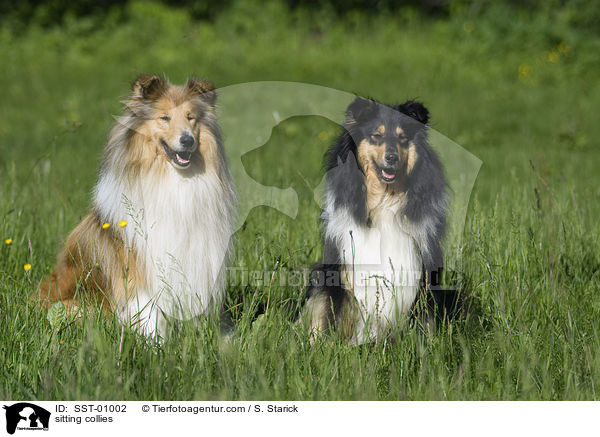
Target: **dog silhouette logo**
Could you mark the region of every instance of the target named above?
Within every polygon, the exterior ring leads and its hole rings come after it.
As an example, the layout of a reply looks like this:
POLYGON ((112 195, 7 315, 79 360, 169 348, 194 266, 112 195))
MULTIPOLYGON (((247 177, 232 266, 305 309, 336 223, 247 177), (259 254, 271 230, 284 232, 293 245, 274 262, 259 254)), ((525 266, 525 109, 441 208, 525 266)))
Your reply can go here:
POLYGON ((2 406, 6 411, 6 429, 9 434, 14 434, 17 429, 22 430, 48 430, 50 417, 51 413, 43 408, 31 403, 17 403, 10 406, 2 406))

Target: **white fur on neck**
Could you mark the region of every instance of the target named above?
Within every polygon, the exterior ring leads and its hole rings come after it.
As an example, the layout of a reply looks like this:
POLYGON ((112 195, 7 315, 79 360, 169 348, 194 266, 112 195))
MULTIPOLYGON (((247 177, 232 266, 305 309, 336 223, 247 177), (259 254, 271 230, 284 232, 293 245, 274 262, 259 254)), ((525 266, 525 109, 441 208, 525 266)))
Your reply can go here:
POLYGON ((235 200, 232 188, 228 181, 223 181, 210 167, 202 174, 184 177, 169 164, 168 171, 159 177, 151 172, 144 175, 128 179, 126 171, 117 175, 113 169, 102 174, 95 190, 94 203, 102 218, 115 226, 120 220, 128 220, 127 227, 118 230, 122 233, 127 248, 134 250, 145 277, 146 286, 138 288, 129 303, 121 302, 123 318, 129 318, 139 312, 144 314, 149 326, 142 329, 151 331, 162 326, 162 312, 174 317, 185 318, 207 313, 219 307, 223 299, 225 290, 225 264, 233 231, 233 209, 235 200))
POLYGON ((352 290, 361 310, 362 320, 353 339, 357 344, 377 338, 385 328, 396 323, 401 315, 406 315, 415 301, 422 273, 421 268, 421 260, 412 231, 414 227, 402 222, 401 215, 397 212, 400 205, 380 212, 370 227, 358 224, 346 208, 334 208, 333 199, 328 197, 325 210, 325 235, 334 240, 338 248, 344 267, 342 276, 346 287, 352 290))

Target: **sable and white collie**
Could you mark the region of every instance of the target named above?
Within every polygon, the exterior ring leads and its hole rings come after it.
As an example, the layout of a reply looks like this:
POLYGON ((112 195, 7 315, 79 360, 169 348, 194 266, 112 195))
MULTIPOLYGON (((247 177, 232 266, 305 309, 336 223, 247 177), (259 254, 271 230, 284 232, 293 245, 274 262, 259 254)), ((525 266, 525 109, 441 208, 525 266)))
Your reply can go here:
POLYGON ((344 131, 331 148, 326 158, 326 201, 323 215, 324 259, 313 268, 304 312, 310 319, 313 333, 323 333, 332 328, 338 329, 351 343, 358 344, 379 339, 400 322, 401 316, 408 314, 416 299, 421 283, 430 281, 431 275, 423 276, 423 271, 434 275, 442 266, 441 241, 444 235, 448 204, 445 179, 441 163, 428 143, 427 134, 428 111, 420 102, 408 101, 399 105, 385 105, 368 99, 358 98, 347 107, 344 131))
POLYGON ((225 269, 234 227, 236 197, 226 164, 215 112, 215 89, 210 82, 189 79, 184 86, 175 86, 157 75, 141 75, 134 82, 123 113, 112 130, 105 150, 91 210, 69 235, 52 274, 39 286, 39 297, 46 306, 61 300, 72 310, 85 298, 95 300, 107 311, 115 311, 124 322, 133 322, 138 330, 149 336, 163 333, 167 316, 187 318, 220 309, 225 294, 225 269))

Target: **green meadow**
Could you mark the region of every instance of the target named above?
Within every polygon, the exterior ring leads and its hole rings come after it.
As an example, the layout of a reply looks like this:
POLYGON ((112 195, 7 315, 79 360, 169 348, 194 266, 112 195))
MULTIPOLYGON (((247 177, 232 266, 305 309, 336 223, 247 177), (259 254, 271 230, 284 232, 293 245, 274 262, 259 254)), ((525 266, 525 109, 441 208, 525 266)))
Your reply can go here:
MULTIPOLYGON (((0 26, 0 382, 0 399, 173 400, 597 400, 600 375, 600 188, 598 184, 600 133, 600 36, 566 24, 564 16, 544 17, 511 16, 501 7, 496 16, 472 17, 466 12, 446 17, 424 17, 408 9, 393 13, 336 15, 331 12, 291 11, 276 1, 253 7, 235 3, 211 21, 193 20, 187 12, 144 1, 129 4, 126 20, 107 13, 101 25, 90 18, 66 17, 62 26, 0 26), (235 235, 233 266, 269 274, 229 286, 226 309, 234 325, 232 337, 224 339, 213 317, 176 327, 161 345, 150 344, 114 319, 86 307, 82 318, 52 325, 45 312, 27 299, 42 278, 53 268, 56 253, 67 235, 89 208, 104 143, 133 79, 141 72, 165 73, 176 84, 192 75, 210 79, 218 88, 255 81, 286 81, 312 84, 392 102, 418 97, 431 110, 432 128, 483 161, 470 198, 460 247, 451 254, 464 303, 460 317, 432 327, 417 319, 402 329, 395 340, 352 348, 334 337, 310 346, 306 331, 294 323, 293 311, 305 292, 300 284, 281 285, 279 279, 291 271, 304 270, 319 259, 322 249, 318 217, 321 211, 313 195, 322 178, 322 155, 341 128, 326 117, 294 116, 276 125, 265 143, 240 157, 245 172, 261 185, 296 191, 299 211, 294 218, 268 206, 255 206, 235 235)), ((251 101, 237 111, 256 111, 251 101)))

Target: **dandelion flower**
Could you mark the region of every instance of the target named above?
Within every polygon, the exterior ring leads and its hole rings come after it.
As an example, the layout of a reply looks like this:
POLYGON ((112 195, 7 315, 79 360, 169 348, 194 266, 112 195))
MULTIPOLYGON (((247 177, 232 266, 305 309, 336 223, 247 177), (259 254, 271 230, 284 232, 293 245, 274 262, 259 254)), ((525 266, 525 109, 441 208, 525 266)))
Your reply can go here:
POLYGON ((128 222, 126 220, 122 220, 118 223, 119 227, 123 228, 127 226, 128 222))
POLYGON ((110 223, 107 222, 102 225, 102 229, 106 230, 107 229, 110 227, 110 223))
POLYGON ((12 240, 13 239, 9 238, 5 240, 5 244, 7 245, 11 245, 12 244, 12 240))
POLYGON ((32 267, 31 264, 27 263, 29 264, 25 264, 23 267, 26 272, 30 270, 31 270, 32 267))

